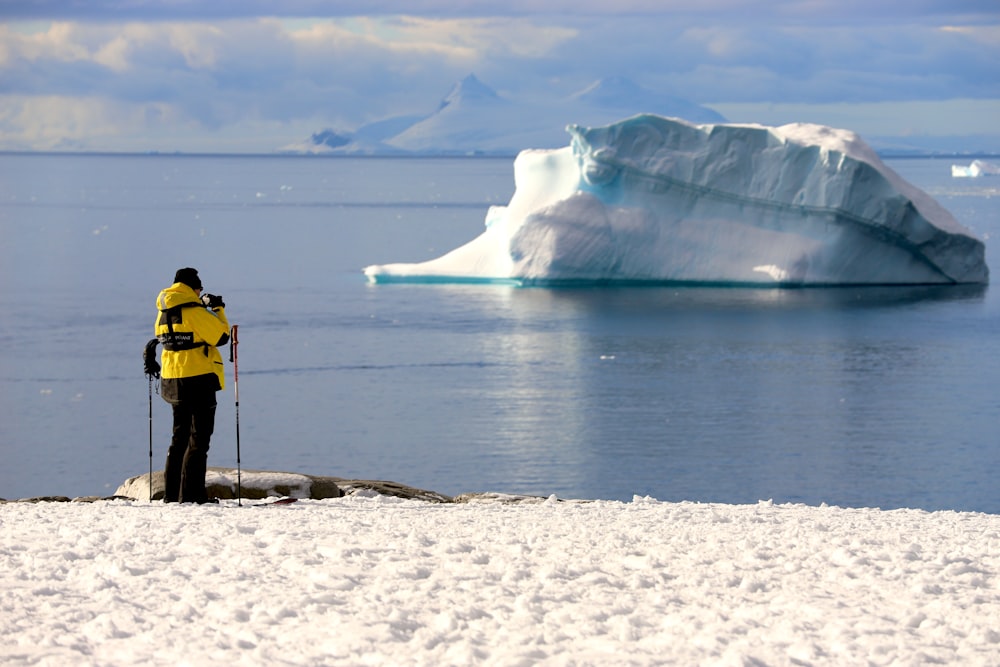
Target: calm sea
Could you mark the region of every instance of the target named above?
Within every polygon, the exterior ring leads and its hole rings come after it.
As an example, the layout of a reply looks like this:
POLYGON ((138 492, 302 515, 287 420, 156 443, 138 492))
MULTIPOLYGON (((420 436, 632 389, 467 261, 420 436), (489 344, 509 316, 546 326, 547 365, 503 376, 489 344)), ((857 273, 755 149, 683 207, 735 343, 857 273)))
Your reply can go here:
MULTIPOLYGON (((231 322, 240 325, 240 431, 242 467, 391 480, 447 494, 484 491, 630 500, 635 494, 673 501, 752 503, 760 501, 1000 512, 1000 290, 984 288, 879 288, 796 290, 669 288, 545 289, 482 285, 368 285, 360 273, 365 264, 430 259, 479 235, 488 206, 507 202, 513 191, 512 159, 414 159, 197 156, 1 155, 0 177, 0 497, 107 494, 149 466, 149 387, 142 371, 141 350, 152 333, 155 295, 182 265, 198 267, 209 292, 224 295, 231 322)), ((952 179, 949 160, 890 160, 890 166, 932 195, 987 241, 988 263, 1000 277, 1000 179, 952 179)), ((221 400, 209 464, 236 466, 236 421, 231 369, 221 400)), ((169 435, 170 407, 153 395, 154 467, 161 467, 169 435)))

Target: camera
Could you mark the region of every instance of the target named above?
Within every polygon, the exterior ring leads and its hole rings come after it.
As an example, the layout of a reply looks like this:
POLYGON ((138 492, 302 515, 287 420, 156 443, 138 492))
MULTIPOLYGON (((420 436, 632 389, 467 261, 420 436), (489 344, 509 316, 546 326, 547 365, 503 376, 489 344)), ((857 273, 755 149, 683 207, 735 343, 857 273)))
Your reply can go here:
POLYGON ((223 307, 225 306, 224 302, 221 296, 206 293, 202 295, 201 300, 206 307, 213 309, 223 307))

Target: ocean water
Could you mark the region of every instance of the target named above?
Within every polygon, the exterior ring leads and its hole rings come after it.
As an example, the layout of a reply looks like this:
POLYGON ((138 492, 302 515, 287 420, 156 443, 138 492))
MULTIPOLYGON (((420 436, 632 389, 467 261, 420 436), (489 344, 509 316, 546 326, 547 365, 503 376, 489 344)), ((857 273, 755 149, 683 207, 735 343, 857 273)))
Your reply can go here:
MULTIPOLYGON (((849 506, 1000 511, 1000 291, 986 287, 801 289, 797 290, 673 287, 551 289, 488 285, 369 285, 360 272, 366 264, 431 259, 479 235, 488 206, 508 202, 513 190, 512 159, 325 158, 229 156, 7 155, 0 164, 0 497, 111 494, 125 478, 148 471, 151 427, 154 468, 161 468, 169 437, 170 409, 150 388, 142 371, 141 350, 152 334, 155 296, 181 265, 198 267, 208 292, 224 295, 231 324, 239 324, 239 426, 242 467, 396 481, 447 494, 482 491, 630 500, 635 494, 673 501, 752 503, 761 500, 849 506)), ((929 192, 986 241, 988 264, 1000 276, 1000 179, 952 179, 950 159, 889 160, 901 175, 929 192)), ((221 394, 209 465, 236 466, 236 418, 231 365, 228 388, 221 394)))

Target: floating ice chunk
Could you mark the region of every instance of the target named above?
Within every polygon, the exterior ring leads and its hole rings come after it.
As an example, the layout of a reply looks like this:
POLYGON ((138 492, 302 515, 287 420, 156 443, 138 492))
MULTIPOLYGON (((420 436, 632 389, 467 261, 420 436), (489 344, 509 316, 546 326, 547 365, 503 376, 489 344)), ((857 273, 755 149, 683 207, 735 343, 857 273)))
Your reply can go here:
POLYGON ((991 164, 982 160, 973 160, 969 166, 951 165, 951 172, 953 177, 979 177, 985 175, 1000 175, 1000 165, 991 164))
POLYGON ((785 269, 772 265, 763 265, 757 266, 752 269, 757 272, 763 273, 771 277, 775 282, 784 282, 789 278, 789 274, 785 269))
POLYGON ((818 125, 794 124, 775 128, 753 125, 692 125, 680 120, 641 115, 602 128, 569 127, 571 146, 556 150, 521 152, 514 162, 515 192, 507 206, 490 207, 485 230, 478 238, 438 258, 423 263, 374 265, 363 270, 372 282, 492 281, 536 284, 636 282, 679 282, 778 285, 899 284, 987 283, 984 245, 931 197, 897 175, 854 133, 818 125))

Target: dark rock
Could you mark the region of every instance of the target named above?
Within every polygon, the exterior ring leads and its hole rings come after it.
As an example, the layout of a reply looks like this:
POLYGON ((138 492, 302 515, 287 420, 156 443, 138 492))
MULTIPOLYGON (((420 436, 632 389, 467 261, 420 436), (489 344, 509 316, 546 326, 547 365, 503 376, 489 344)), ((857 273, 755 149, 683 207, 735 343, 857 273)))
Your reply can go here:
POLYGON ((33 503, 50 502, 70 502, 71 498, 64 496, 41 496, 24 499, 21 499, 15 502, 33 503))

